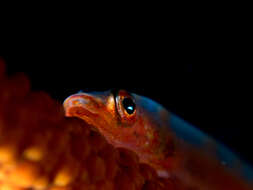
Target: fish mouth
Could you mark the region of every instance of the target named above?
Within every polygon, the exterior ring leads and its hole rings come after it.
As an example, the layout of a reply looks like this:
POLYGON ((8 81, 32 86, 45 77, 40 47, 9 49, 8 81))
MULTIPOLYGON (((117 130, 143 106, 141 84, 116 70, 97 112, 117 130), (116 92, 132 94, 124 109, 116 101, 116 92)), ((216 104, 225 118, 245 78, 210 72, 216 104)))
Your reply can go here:
POLYGON ((64 102, 63 104, 65 112, 65 115, 68 117, 78 117, 86 121, 87 123, 94 124, 95 118, 98 118, 99 116, 98 104, 95 98, 95 97, 92 96, 88 94, 82 93, 77 93, 79 94, 72 95, 67 98, 64 102))
POLYGON ((102 100, 99 96, 90 94, 83 93, 79 93, 70 96, 65 100, 63 104, 65 112, 66 117, 75 117, 79 118, 83 120, 95 129, 99 131, 106 138, 108 142, 112 142, 114 141, 109 140, 113 138, 113 129, 114 123, 113 123, 111 118, 111 114, 107 114, 106 107, 102 100), (107 127, 110 126, 112 127, 107 127))

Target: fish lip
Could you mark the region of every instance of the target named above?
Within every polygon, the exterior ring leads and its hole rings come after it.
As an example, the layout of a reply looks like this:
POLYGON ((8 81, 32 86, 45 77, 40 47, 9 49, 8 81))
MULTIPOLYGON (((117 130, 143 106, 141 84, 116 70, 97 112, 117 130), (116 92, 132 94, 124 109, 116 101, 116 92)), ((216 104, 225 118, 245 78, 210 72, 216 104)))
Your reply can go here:
POLYGON ((87 104, 88 102, 87 100, 81 97, 79 96, 81 95, 73 95, 71 96, 66 99, 65 100, 63 104, 65 109, 66 108, 67 108, 71 106, 72 107, 76 107, 80 105, 80 106, 83 105, 87 104))
POLYGON ((97 115, 97 111, 93 110, 94 109, 89 108, 89 104, 93 102, 94 102, 93 97, 88 95, 88 94, 83 93, 79 93, 70 96, 64 100, 63 105, 65 112, 67 116, 70 115, 70 110, 76 109, 77 111, 79 107, 80 109, 78 110, 84 110, 82 111, 87 113, 87 115, 93 114, 91 115, 97 115))

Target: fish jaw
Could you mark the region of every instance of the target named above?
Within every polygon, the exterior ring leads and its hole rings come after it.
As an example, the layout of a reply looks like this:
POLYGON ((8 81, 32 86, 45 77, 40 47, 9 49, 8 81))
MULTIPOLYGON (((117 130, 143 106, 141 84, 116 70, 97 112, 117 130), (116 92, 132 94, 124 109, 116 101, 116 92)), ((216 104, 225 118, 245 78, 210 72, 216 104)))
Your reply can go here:
MULTIPOLYGON (((109 134, 111 133, 110 128, 106 127, 109 126, 114 126, 112 123, 111 117, 109 112, 105 110, 105 106, 103 102, 97 97, 90 94, 84 93, 78 93, 68 97, 64 102, 63 104, 65 111, 65 115, 68 117, 77 117, 85 121, 89 124, 96 127, 100 132, 102 134, 109 134)), ((105 135, 105 136, 109 142, 111 142, 113 137, 109 135, 105 135), (107 137, 110 136, 110 138, 107 137)))

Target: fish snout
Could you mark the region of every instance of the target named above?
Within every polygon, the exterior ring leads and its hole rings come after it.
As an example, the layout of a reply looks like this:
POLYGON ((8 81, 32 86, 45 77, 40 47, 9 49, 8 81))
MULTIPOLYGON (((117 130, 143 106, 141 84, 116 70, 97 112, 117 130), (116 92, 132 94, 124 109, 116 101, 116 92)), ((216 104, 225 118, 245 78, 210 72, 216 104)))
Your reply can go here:
POLYGON ((98 100, 94 97, 90 95, 83 93, 80 93, 72 95, 65 99, 64 103, 63 104, 65 111, 66 116, 70 116, 74 115, 72 114, 73 110, 85 110, 91 113, 96 114, 98 110, 97 108, 98 106, 98 100))

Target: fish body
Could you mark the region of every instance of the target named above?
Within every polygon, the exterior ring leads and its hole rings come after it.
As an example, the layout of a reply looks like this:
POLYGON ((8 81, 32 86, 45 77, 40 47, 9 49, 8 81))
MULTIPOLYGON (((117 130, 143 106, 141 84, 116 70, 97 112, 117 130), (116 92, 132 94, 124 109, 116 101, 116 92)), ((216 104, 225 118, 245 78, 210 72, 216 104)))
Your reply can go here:
POLYGON ((148 98, 122 90, 118 91, 113 91, 86 93, 81 92, 70 96, 64 101, 64 105, 66 116, 72 116, 81 118, 96 128, 100 133, 104 135, 108 142, 117 147, 122 147, 127 148, 135 152, 139 156, 140 161, 148 164, 155 168, 159 176, 167 178, 178 177, 192 188, 199 189, 250 189, 247 185, 253 182, 253 170, 249 165, 243 162, 233 153, 227 148, 179 117, 169 111, 158 103, 148 98))

